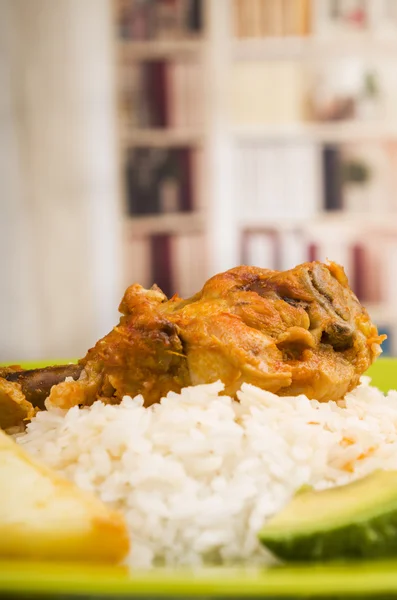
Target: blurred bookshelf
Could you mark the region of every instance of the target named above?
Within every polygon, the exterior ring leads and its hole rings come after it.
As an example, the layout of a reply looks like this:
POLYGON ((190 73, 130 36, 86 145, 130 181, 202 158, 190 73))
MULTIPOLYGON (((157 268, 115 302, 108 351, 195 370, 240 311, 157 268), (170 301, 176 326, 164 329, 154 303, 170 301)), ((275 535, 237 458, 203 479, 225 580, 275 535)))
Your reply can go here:
POLYGON ((124 278, 126 284, 136 281, 148 287, 156 282, 168 296, 176 292, 188 296, 199 288, 207 275, 206 252, 206 223, 203 198, 204 190, 204 163, 208 145, 207 108, 205 79, 207 34, 205 0, 148 1, 136 0, 114 0, 115 52, 117 63, 117 91, 119 114, 119 141, 124 213, 124 278))
POLYGON ((234 174, 236 242, 241 247, 242 261, 278 269, 285 269, 305 260, 333 260, 344 264, 352 287, 382 331, 389 335, 385 351, 397 355, 397 310, 395 306, 397 267, 397 82, 393 65, 397 55, 397 3, 384 0, 378 2, 317 0, 248 0, 233 0, 224 4, 224 18, 229 20, 231 32, 225 63, 229 67, 228 94, 232 99, 224 134, 232 148, 230 171, 234 174), (254 100, 243 90, 255 90, 254 100))
POLYGON ((288 268, 302 261, 328 258, 344 264, 354 290, 382 330, 390 335, 387 351, 397 356, 397 310, 394 306, 397 276, 397 77, 394 66, 397 55, 397 2, 386 0, 367 2, 360 0, 120 0, 115 3, 116 55, 117 59, 121 172, 125 211, 125 281, 157 282, 167 294, 191 295, 214 273, 245 262, 268 268, 288 268))

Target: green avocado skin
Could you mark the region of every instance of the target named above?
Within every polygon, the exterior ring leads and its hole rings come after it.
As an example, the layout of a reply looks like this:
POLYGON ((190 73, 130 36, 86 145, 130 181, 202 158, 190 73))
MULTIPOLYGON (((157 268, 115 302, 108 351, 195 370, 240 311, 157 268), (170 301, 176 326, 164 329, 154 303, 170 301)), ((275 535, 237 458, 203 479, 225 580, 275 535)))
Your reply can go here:
POLYGON ((292 535, 281 536, 267 535, 266 531, 260 532, 259 537, 261 543, 276 555, 280 559, 291 562, 314 561, 328 561, 338 559, 383 558, 397 556, 397 507, 393 510, 366 520, 362 519, 336 528, 312 531, 306 535, 302 532, 296 532, 292 535))

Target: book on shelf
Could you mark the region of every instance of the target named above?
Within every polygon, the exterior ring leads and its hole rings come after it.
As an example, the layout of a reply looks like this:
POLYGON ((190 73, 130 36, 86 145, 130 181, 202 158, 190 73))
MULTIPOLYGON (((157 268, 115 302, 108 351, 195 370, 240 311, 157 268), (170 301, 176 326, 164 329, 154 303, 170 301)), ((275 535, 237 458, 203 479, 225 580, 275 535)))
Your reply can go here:
POLYGON ((258 140, 253 142, 243 141, 236 144, 234 157, 235 203, 240 218, 246 221, 261 219, 265 222, 279 220, 305 220, 324 212, 342 212, 353 215, 397 215, 397 202, 395 191, 397 184, 397 141, 343 143, 345 144, 320 144, 308 141, 276 141, 258 140))
POLYGON ((204 214, 207 208, 208 196, 206 193, 206 161, 207 155, 202 147, 191 148, 189 156, 190 160, 191 185, 192 201, 192 210, 199 213, 204 214))
POLYGON ((322 153, 323 183, 324 188, 323 197, 323 203, 326 211, 339 211, 343 209, 342 188, 342 163, 341 154, 338 145, 324 145, 322 153))
POLYGON ((381 37, 390 37, 395 36, 397 29, 397 4, 394 0, 244 0, 233 0, 233 27, 235 38, 259 38, 289 36, 295 37, 312 35, 328 37, 339 34, 359 32, 375 34, 381 37))
POLYGON ((144 148, 140 147, 128 150, 125 168, 125 175, 127 211, 130 216, 183 212, 189 212, 199 209, 198 203, 200 199, 194 185, 196 176, 193 172, 193 167, 198 165, 195 149, 186 147, 170 148, 144 148))
POLYGON ((168 127, 175 129, 186 127, 188 120, 188 106, 189 94, 186 93, 187 88, 186 73, 184 61, 177 60, 168 63, 167 78, 167 84, 166 89, 168 109, 168 127))
POLYGON ((187 298, 196 293, 202 288, 207 278, 207 261, 206 238, 204 234, 196 233, 198 234, 182 234, 173 236, 171 244, 174 269, 173 289, 183 298, 187 298))
POLYGON ((200 233, 184 234, 185 233, 175 234, 165 233, 141 236, 135 236, 126 240, 124 258, 124 271, 127 285, 134 283, 139 283, 145 287, 151 287, 155 282, 169 298, 175 293, 184 298, 189 297, 201 289, 206 280, 207 270, 205 243, 205 235, 200 233))
POLYGON ((123 65, 120 71, 121 79, 120 99, 122 122, 128 126, 138 128, 191 128, 200 127, 204 124, 205 114, 205 105, 203 99, 203 66, 193 59, 171 61, 161 60, 154 60, 137 62, 129 62, 123 65))
POLYGON ((290 36, 308 36, 311 32, 311 0, 283 0, 282 5, 282 13, 283 35, 290 36))
POLYGON ((143 91, 143 96, 142 101, 148 103, 149 109, 149 120, 148 127, 159 128, 163 128, 167 127, 169 107, 167 105, 168 96, 166 92, 167 88, 166 62, 154 60, 143 64, 143 66, 146 70, 146 85, 143 91))
POLYGON ((143 127, 148 127, 151 121, 151 117, 149 113, 149 102, 146 102, 142 91, 148 86, 145 78, 146 72, 140 63, 131 63, 120 66, 120 75, 121 87, 119 97, 120 115, 122 123, 134 128, 143 127))
POLYGON ((320 154, 316 144, 309 142, 268 142, 240 143, 236 148, 234 161, 236 204, 239 208, 239 216, 244 220, 257 219, 267 220, 284 219, 306 219, 318 214, 318 200, 320 185, 318 174, 318 167, 320 160, 320 154))
POLYGON ((121 39, 138 41, 147 40, 175 40, 197 38, 203 32, 203 0, 116 0, 116 14, 118 34, 121 39))
POLYGON ((311 27, 311 0, 233 0, 233 12, 234 34, 237 38, 252 38, 290 36, 305 36, 309 35, 311 27))
POLYGON ((171 297, 174 292, 174 266, 171 254, 171 236, 166 234, 157 234, 150 237, 150 270, 151 278, 160 288, 164 292, 166 296, 171 297))
POLYGON ((272 126, 279 124, 296 124, 306 120, 308 108, 307 97, 307 77, 305 66, 298 60, 259 61, 235 62, 231 67, 231 72, 228 85, 228 92, 231 120, 234 125, 248 125, 257 126, 261 124, 268 124, 272 126))

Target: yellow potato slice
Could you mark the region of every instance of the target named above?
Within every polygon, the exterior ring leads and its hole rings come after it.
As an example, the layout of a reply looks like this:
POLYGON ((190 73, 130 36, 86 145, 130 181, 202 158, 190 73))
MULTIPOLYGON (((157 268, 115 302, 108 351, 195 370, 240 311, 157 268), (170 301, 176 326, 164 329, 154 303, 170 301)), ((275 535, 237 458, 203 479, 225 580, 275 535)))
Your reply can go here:
POLYGON ((43 559, 72 561, 77 560, 117 563, 123 559, 130 549, 126 525, 121 514, 105 506, 99 499, 84 492, 71 483, 29 457, 25 451, 6 434, 0 430, 0 558, 43 559))

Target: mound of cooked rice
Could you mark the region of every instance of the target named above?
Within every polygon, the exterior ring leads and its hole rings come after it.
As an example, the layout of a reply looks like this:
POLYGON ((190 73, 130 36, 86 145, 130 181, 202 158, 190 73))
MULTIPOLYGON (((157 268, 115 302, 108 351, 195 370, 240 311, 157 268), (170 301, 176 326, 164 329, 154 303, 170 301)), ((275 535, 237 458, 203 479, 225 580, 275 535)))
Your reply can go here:
POLYGON ((94 492, 105 502, 124 511, 128 522, 132 544, 130 565, 145 567, 160 564, 177 565, 194 565, 209 561, 229 564, 249 559, 249 563, 270 561, 270 556, 258 545, 257 534, 264 522, 284 505, 295 491, 305 483, 320 488, 344 483, 378 468, 397 469, 397 391, 385 395, 370 386, 368 378, 363 378, 362 384, 341 403, 318 403, 303 396, 282 398, 249 385, 243 385, 238 395, 240 403, 218 393, 224 388, 220 382, 183 389, 181 394, 171 393, 158 404, 144 409, 142 397, 125 398, 119 407, 96 402, 91 408, 53 409, 38 414, 18 440, 27 450, 86 490, 94 492))

